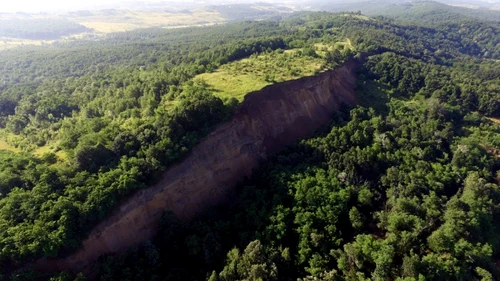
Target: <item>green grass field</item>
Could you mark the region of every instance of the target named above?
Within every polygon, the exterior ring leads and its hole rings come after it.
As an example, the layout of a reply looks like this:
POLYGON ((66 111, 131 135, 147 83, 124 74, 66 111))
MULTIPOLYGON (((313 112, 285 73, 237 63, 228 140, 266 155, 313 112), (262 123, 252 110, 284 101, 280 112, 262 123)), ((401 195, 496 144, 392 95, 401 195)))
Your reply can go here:
POLYGON ((0 129, 0 150, 6 150, 14 152, 19 152, 22 150, 12 145, 13 142, 12 141, 16 136, 7 132, 5 129, 0 129))
POLYGON ((303 55, 301 50, 289 50, 287 51, 276 51, 259 55, 253 55, 249 58, 227 64, 222 66, 214 72, 198 75, 195 79, 203 80, 207 84, 215 90, 216 95, 224 99, 235 98, 241 101, 245 95, 251 92, 260 90, 266 86, 275 83, 297 79, 302 77, 315 75, 323 70, 323 59, 319 57, 315 57, 303 55))
POLYGON ((500 124, 500 118, 496 118, 490 117, 488 118, 486 118, 493 122, 499 124, 500 124))
POLYGON ((22 151, 29 152, 38 157, 40 157, 47 153, 55 153, 59 162, 54 165, 64 164, 68 159, 68 155, 63 151, 57 151, 57 145, 53 144, 49 144, 33 149, 21 149, 10 144, 17 141, 15 140, 21 137, 7 132, 2 128, 0 131, 0 150, 6 150, 18 153, 22 151))
POLYGON ((19 152, 20 151, 19 149, 14 147, 8 143, 5 139, 0 139, 0 150, 6 150, 15 152, 19 152))
POLYGON ((343 50, 347 50, 355 51, 355 49, 350 39, 346 39, 345 41, 342 41, 331 44, 320 43, 314 44, 314 46, 318 55, 323 56, 325 55, 327 51, 333 51, 334 49, 343 50))

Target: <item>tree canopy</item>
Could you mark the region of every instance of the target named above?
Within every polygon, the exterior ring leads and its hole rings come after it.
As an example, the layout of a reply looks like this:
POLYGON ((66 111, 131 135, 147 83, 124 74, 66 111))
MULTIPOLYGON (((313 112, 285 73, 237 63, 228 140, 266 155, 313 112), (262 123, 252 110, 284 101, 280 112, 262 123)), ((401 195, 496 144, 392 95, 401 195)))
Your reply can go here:
POLYGON ((83 237, 125 197, 153 183, 159 173, 190 151, 215 125, 229 118, 237 100, 217 98, 213 89, 193 77, 255 54, 275 54, 291 48, 305 56, 324 58, 324 66, 332 68, 353 57, 362 60, 356 92, 360 107, 343 109, 332 116, 332 123, 314 137, 301 141, 272 156, 254 175, 235 188, 235 203, 218 207, 192 222, 181 222, 170 213, 165 214, 158 237, 121 255, 100 258, 98 280, 489 280, 500 279, 498 227, 499 216, 500 124, 493 122, 500 117, 499 24, 472 18, 457 18, 441 24, 424 24, 396 21, 381 17, 371 18, 355 13, 318 13, 299 13, 278 21, 239 22, 221 26, 172 30, 149 29, 113 34, 100 41, 76 41, 49 47, 25 47, 0 52, 0 135, 7 150, 0 152, 0 273, 13 280, 81 280, 85 277, 62 273, 56 276, 41 276, 23 265, 38 258, 64 256, 79 248, 83 237))

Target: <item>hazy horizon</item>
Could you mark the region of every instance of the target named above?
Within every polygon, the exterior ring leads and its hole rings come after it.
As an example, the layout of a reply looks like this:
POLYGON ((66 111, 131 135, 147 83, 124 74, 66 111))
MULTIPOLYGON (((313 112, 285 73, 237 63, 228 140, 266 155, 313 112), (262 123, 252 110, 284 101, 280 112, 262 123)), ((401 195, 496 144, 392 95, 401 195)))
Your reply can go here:
MULTIPOLYGON (((125 8, 132 8, 141 9, 143 4, 145 6, 161 3, 174 3, 178 6, 190 5, 191 6, 203 6, 215 4, 236 3, 245 3, 260 2, 305 4, 311 0, 302 1, 294 0, 248 0, 244 1, 228 0, 189 0, 185 1, 179 0, 149 0, 145 1, 137 0, 78 0, 71 1, 61 0, 47 0, 43 1, 35 0, 19 0, 5 3, 0 6, 0 12, 5 13, 27 12, 27 13, 50 12, 64 12, 89 9, 125 8)), ((451 3, 487 4, 500 4, 500 0, 438 0, 438 2, 451 3)), ((331 2, 345 3, 354 2, 362 2, 365 0, 345 0, 343 1, 335 0, 331 2)))
MULTIPOLYGON (((164 2, 192 4, 198 4, 201 6, 207 3, 214 2, 213 0, 203 0, 199 1, 193 0, 149 0, 145 1, 137 0, 76 0, 72 1, 60 0, 47 0, 43 1, 33 0, 18 0, 18 1, 2 4, 0 7, 0 12, 6 13, 25 12, 35 13, 38 12, 56 12, 80 10, 84 9, 115 8, 120 8, 121 5, 126 6, 134 4, 140 8, 140 3, 144 3, 144 5, 159 3, 164 2)), ((219 2, 224 2, 223 0, 219 2)))
POLYGON ((60 0, 47 0, 43 1, 33 0, 19 0, 7 3, 3 3, 0 7, 0 12, 5 13, 28 12, 28 13, 49 12, 61 12, 81 10, 92 9, 121 8, 131 8, 140 9, 152 5, 164 3, 173 3, 176 7, 181 6, 203 6, 216 4, 235 3, 242 3, 265 2, 273 3, 300 2, 311 2, 308 0, 304 1, 288 0, 233 0, 143 0, 76 0, 72 1, 60 0))

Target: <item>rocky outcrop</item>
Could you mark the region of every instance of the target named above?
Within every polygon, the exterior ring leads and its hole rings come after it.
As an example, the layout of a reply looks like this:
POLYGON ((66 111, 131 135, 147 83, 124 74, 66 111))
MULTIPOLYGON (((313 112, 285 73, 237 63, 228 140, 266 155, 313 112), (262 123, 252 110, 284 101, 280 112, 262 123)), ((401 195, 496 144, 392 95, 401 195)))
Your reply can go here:
POLYGON ((251 175, 252 171, 268 154, 276 152, 300 138, 306 137, 327 123, 334 112, 343 104, 352 105, 356 103, 354 94, 356 62, 351 61, 335 69, 315 76, 273 85, 247 95, 244 101, 236 110, 231 120, 219 126, 198 145, 191 152, 182 162, 169 168, 155 185, 139 192, 122 203, 109 217, 94 228, 79 251, 63 259, 51 260, 41 259, 35 264, 38 269, 67 270, 75 272, 86 271, 102 254, 119 252, 153 237, 156 233, 160 218, 165 210, 171 210, 182 219, 191 219, 211 205, 217 204, 224 200, 228 191, 240 180, 251 175))

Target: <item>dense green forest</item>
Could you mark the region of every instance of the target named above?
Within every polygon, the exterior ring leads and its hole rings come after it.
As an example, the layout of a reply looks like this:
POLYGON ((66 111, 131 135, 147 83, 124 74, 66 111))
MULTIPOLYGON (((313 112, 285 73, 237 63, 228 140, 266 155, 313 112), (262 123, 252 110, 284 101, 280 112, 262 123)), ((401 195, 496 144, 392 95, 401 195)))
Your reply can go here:
POLYGON ((358 94, 365 99, 366 105, 334 116, 331 127, 318 137, 303 141, 276 155, 249 180, 239 187, 239 199, 233 206, 220 208, 191 223, 182 223, 167 212, 157 239, 118 258, 103 258, 100 280, 298 280, 425 280, 497 280, 500 276, 497 264, 499 242, 497 237, 500 201, 499 177, 500 159, 491 150, 500 146, 500 127, 473 110, 467 93, 472 81, 489 83, 498 89, 498 75, 492 80, 478 78, 463 69, 438 66, 387 52, 369 58, 361 68, 358 94))
POLYGON ((273 37, 272 24, 248 24, 233 26, 233 35, 229 34, 230 28, 214 28, 208 36, 203 29, 174 33, 157 30, 118 35, 109 39, 98 49, 87 49, 88 45, 34 50, 30 56, 30 48, 9 51, 1 58, 9 61, 2 65, 7 68, 18 66, 20 71, 4 71, 13 78, 4 85, 2 109, 4 132, 10 143, 25 152, 20 154, 5 153, 4 170, 26 171, 26 173, 2 174, 2 192, 0 201, 1 247, 0 258, 6 269, 40 256, 55 256, 75 249, 92 226, 107 214, 120 198, 154 181, 155 175, 184 154, 215 124, 227 118, 234 103, 231 99, 224 103, 198 84, 188 80, 219 63, 237 59, 259 52, 285 47, 283 39, 273 37), (238 36, 242 28, 268 29, 266 37, 238 36), (134 35, 134 43, 121 49, 116 47, 120 40, 127 41, 134 35), (169 43, 148 43, 143 37, 155 39, 158 33, 165 37, 156 40, 169 43), (48 63, 46 59, 51 54, 59 57, 48 63), (46 77, 29 79, 28 74, 46 77), (98 64, 88 58, 102 59, 98 64), (19 161, 6 160, 22 157, 19 161), (45 152, 36 157, 38 151, 45 152), (135 56, 136 61, 127 59, 135 56))
POLYGON ((371 18, 355 13, 319 13, 300 13, 279 21, 241 22, 220 26, 171 30, 147 29, 109 35, 98 41, 76 41, 43 48, 26 47, 0 52, 0 133, 7 149, 0 153, 0 280, 84 280, 64 272, 54 277, 41 276, 23 265, 40 257, 59 257, 78 249, 83 238, 124 197, 154 182, 157 175, 184 155, 217 124, 229 118, 238 101, 228 96, 222 100, 194 76, 214 71, 225 64, 257 54, 279 52, 285 49, 300 49, 304 56, 318 57, 314 45, 329 45, 349 39, 354 49, 326 50, 325 65, 332 68, 351 56, 362 57, 357 92, 360 106, 337 113, 329 126, 313 138, 302 141, 273 156, 253 177, 236 188, 234 204, 213 209, 192 222, 183 222, 166 212, 158 237, 120 256, 101 257, 98 280, 500 280, 498 226, 500 211, 500 156, 500 125, 490 121, 500 117, 500 26, 494 22, 467 18, 455 18, 436 23, 403 22, 379 17, 371 18))

